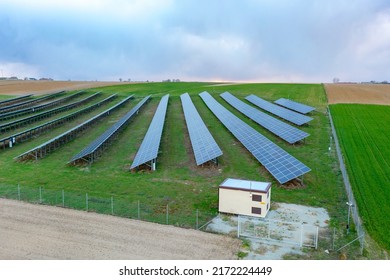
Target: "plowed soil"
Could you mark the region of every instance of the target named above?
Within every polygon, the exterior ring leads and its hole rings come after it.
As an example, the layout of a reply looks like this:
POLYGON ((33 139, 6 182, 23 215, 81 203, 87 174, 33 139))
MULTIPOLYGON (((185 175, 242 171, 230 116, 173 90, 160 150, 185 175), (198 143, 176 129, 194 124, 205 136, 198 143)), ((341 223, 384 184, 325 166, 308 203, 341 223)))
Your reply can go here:
POLYGON ((328 100, 329 104, 346 103, 369 104, 390 105, 390 84, 325 84, 326 94, 327 92, 328 100))
POLYGON ((10 200, 0 199, 0 259, 7 260, 32 259, 38 260, 45 259, 108 260, 113 259, 117 260, 122 259, 153 260, 159 259, 172 260, 181 259, 179 260, 236 259, 240 246, 240 241, 231 237, 192 230, 122 218, 50 206, 36 205, 10 200))
POLYGON ((9 95, 19 95, 30 94, 32 93, 36 95, 49 93, 54 91, 67 90, 74 90, 90 88, 106 86, 119 84, 119 82, 107 82, 73 81, 34 81, 14 80, 16 81, 8 80, 0 81, 0 94, 9 95))

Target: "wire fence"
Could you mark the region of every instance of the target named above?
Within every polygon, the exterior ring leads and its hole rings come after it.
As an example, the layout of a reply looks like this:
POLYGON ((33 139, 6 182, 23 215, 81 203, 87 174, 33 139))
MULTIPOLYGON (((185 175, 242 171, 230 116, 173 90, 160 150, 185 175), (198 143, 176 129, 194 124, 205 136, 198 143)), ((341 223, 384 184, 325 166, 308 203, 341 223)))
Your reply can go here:
POLYGON ((363 251, 364 245, 364 237, 365 233, 362 221, 359 215, 358 210, 357 204, 353 194, 352 187, 350 183, 348 175, 340 147, 336 131, 333 122, 333 120, 328 106, 328 113, 330 121, 331 127, 336 149, 337 154, 344 183, 345 188, 347 193, 348 201, 345 203, 348 208, 348 215, 347 232, 349 232, 350 223, 349 222, 350 214, 352 217, 358 237, 361 247, 361 251, 363 251))
POLYGON ((130 201, 112 196, 102 197, 95 196, 88 193, 79 193, 63 190, 58 190, 47 189, 42 187, 34 188, 18 185, 6 185, 0 184, 0 197, 28 202, 30 203, 48 205, 99 213, 140 220, 150 222, 200 230, 212 219, 218 214, 216 213, 198 210, 185 209, 181 209, 182 206, 172 202, 166 204, 152 205, 139 201, 130 201))

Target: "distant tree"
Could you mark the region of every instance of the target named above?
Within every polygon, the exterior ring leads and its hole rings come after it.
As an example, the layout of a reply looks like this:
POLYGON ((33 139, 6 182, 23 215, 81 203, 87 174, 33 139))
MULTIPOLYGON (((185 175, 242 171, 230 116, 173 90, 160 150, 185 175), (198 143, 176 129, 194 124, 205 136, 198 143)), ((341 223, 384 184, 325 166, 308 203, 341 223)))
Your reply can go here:
POLYGON ((340 79, 336 77, 334 78, 333 79, 333 83, 339 83, 340 81, 340 79))
POLYGON ((119 81, 122 82, 122 78, 119 78, 119 81))

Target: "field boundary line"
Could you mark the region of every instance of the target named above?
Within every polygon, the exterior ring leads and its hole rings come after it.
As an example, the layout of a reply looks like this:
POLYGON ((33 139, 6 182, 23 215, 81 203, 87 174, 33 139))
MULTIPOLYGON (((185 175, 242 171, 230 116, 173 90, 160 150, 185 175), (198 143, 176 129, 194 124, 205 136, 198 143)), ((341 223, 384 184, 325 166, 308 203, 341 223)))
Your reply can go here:
MULTIPOLYGON (((359 241, 361 246, 361 252, 363 252, 364 244, 364 238, 365 232, 363 228, 363 224, 360 217, 358 212, 358 208, 353 193, 348 174, 344 161, 341 149, 339 143, 336 131, 334 125, 331 113, 329 106, 327 106, 328 113, 331 126, 332 134, 334 141, 339 162, 340 169, 342 174, 344 184, 347 194, 348 200, 347 204, 352 215, 353 220, 355 224, 356 230, 359 237, 359 241)), ((349 229, 349 223, 347 226, 347 232, 349 229)), ((348 214, 349 216, 349 211, 348 214)))

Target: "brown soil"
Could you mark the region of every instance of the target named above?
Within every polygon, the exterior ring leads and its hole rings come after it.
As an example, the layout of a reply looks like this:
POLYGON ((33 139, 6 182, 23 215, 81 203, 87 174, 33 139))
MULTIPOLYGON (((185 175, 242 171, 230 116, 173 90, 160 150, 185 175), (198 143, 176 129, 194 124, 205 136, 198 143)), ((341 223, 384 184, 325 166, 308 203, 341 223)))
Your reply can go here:
POLYGON ((0 259, 16 260, 21 259, 101 259, 105 260, 114 259, 172 259, 236 259, 240 246, 240 241, 229 237, 192 230, 122 218, 56 207, 30 204, 12 200, 0 199, 0 259))
POLYGON ((346 103, 371 104, 390 105, 390 85, 386 84, 325 84, 325 89, 327 93, 328 99, 329 104, 346 103))
POLYGON ((32 93, 36 95, 50 93, 54 91, 67 90, 75 90, 82 89, 99 87, 112 85, 125 84, 118 82, 108 82, 74 81, 30 81, 18 80, 16 81, 7 80, 3 81, 0 81, 0 94, 9 95, 19 95, 30 94, 32 93))

